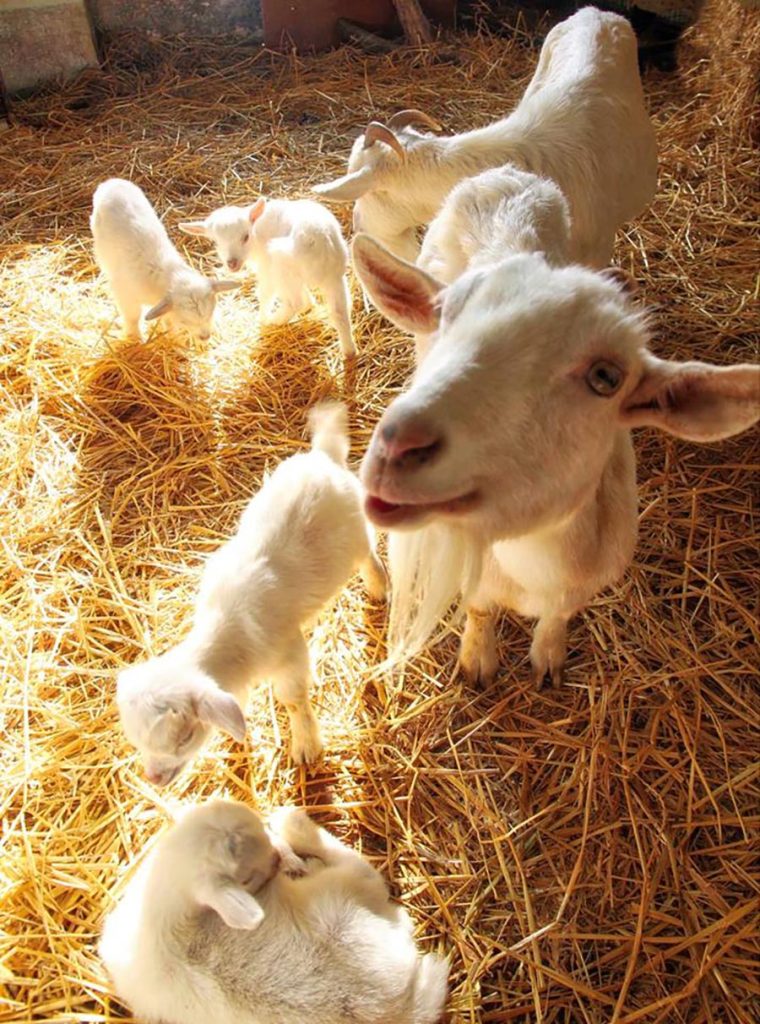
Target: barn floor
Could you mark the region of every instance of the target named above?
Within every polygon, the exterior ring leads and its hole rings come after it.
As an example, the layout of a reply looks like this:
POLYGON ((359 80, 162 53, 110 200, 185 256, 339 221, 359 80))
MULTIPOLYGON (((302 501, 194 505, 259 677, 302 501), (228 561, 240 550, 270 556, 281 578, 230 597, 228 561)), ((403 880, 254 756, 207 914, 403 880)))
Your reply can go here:
MULTIPOLYGON (((724 1024, 754 1020, 758 877, 751 853, 758 820, 756 641, 758 513, 752 506, 759 433, 704 448, 639 431, 641 536, 635 563, 620 586, 596 602, 572 628, 569 679, 560 692, 534 690, 528 671, 529 624, 506 618, 501 631, 502 673, 487 691, 472 690, 456 675, 453 634, 418 660, 401 678, 370 677, 383 655, 384 610, 367 602, 357 581, 315 628, 312 644, 322 683, 317 696, 329 753, 313 773, 287 767, 285 723, 264 689, 249 701, 250 744, 219 740, 167 792, 153 790, 119 730, 113 699, 115 669, 174 642, 185 628, 203 559, 228 532, 267 467, 303 446, 306 407, 325 395, 343 396, 350 404, 354 455, 358 461, 380 412, 408 375, 412 346, 354 295, 360 359, 346 375, 321 313, 259 335, 251 286, 221 299, 217 333, 205 348, 157 332, 144 346, 120 341, 113 305, 94 268, 87 219, 93 186, 108 175, 129 176, 145 188, 193 260, 211 268, 207 245, 176 233, 177 221, 258 193, 298 195, 340 169, 359 125, 406 105, 427 108, 453 130, 486 122, 511 109, 536 61, 527 39, 457 36, 424 52, 371 57, 346 49, 310 60, 227 45, 177 46, 134 62, 125 54, 65 90, 18 104, 16 124, 0 138, 3 247, 0 262, 0 416, 2 700, 0 726, 3 844, 0 872, 0 1021, 96 1022, 123 1019, 93 950, 101 919, 128 866, 165 825, 178 802, 223 794, 266 808, 301 801, 325 824, 358 845, 384 870, 415 918, 422 947, 452 952, 451 1022, 676 1022, 724 1024)), ((620 239, 617 259, 636 274, 655 313, 657 353, 727 362, 757 358, 756 157, 749 125, 760 40, 757 18, 716 0, 681 44, 679 74, 646 73, 645 83, 661 141, 661 188, 651 210, 620 239)))

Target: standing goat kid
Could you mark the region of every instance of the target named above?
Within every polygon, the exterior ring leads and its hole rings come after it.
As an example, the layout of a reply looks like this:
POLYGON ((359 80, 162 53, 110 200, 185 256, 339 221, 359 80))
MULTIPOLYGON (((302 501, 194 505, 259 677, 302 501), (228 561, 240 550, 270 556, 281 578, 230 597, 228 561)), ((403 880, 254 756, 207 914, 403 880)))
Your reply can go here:
POLYGON ((234 272, 250 262, 256 274, 260 315, 263 323, 283 324, 308 310, 312 303, 311 289, 319 289, 323 295, 344 356, 356 355, 350 316, 351 300, 346 277, 348 254, 338 221, 324 206, 311 200, 269 200, 262 197, 248 207, 228 206, 215 210, 202 221, 181 222, 178 227, 185 232, 209 238, 215 243, 219 259, 225 267, 234 272))
POLYGON ((316 187, 316 191, 330 200, 354 201, 354 229, 371 235, 396 255, 412 261, 418 256, 417 228, 430 222, 454 185, 486 169, 508 163, 557 182, 569 204, 572 222, 570 259, 596 269, 610 262, 616 229, 640 214, 655 194, 657 161, 655 134, 646 110, 638 68, 636 38, 626 18, 586 7, 552 29, 545 39, 534 76, 513 114, 483 128, 444 138, 416 132, 412 123, 436 124, 420 111, 402 111, 384 125, 373 122, 353 146, 346 176, 316 187))
POLYGON ((128 337, 140 339, 141 335, 139 322, 143 306, 150 306, 144 317, 148 321, 165 315, 175 325, 204 340, 209 337, 218 293, 239 287, 236 281, 207 279, 188 265, 176 249, 152 206, 140 188, 127 180, 110 179, 98 186, 94 193, 91 225, 97 262, 109 282, 128 337))
POLYGON ((129 884, 116 909, 107 918, 99 949, 119 995, 144 1022, 181 1024, 348 1024, 435 1024, 441 1018, 447 993, 448 962, 434 954, 420 955, 415 948, 411 921, 402 907, 392 903, 381 875, 361 856, 312 823, 304 811, 285 807, 273 816, 268 833, 255 813, 240 804, 216 800, 188 811, 160 842, 129 884))
POLYGON ((507 168, 469 179, 452 192, 424 241, 421 262, 451 277, 443 282, 424 269, 400 260, 365 235, 354 240, 354 266, 373 303, 397 325, 417 335, 418 365, 409 390, 390 403, 376 428, 362 467, 368 517, 379 527, 395 531, 391 538, 391 641, 395 657, 409 656, 424 644, 456 598, 463 594, 467 615, 460 664, 469 678, 488 681, 498 669, 493 618, 501 606, 538 620, 530 652, 534 674, 560 681, 566 659, 566 622, 620 575, 631 561, 637 530, 635 463, 630 428, 650 424, 682 438, 709 443, 745 430, 760 417, 760 368, 747 365, 721 368, 702 363, 660 360, 649 351, 646 318, 632 303, 612 270, 596 272, 577 266, 563 266, 568 232, 561 195, 552 184, 507 168))
POLYGON ((291 727, 291 753, 294 763, 313 762, 322 750, 319 727, 309 699, 311 671, 303 630, 359 567, 370 595, 381 599, 385 591, 385 572, 375 553, 370 529, 362 513, 362 492, 356 477, 345 467, 348 450, 345 407, 336 405, 317 407, 312 413, 313 441, 311 452, 294 455, 280 464, 246 508, 236 534, 207 560, 198 594, 193 625, 187 637, 166 653, 120 672, 116 695, 124 731, 143 757, 147 777, 155 784, 168 785, 201 748, 215 725, 242 742, 246 724, 241 704, 251 683, 272 677, 275 695, 287 708, 291 727))

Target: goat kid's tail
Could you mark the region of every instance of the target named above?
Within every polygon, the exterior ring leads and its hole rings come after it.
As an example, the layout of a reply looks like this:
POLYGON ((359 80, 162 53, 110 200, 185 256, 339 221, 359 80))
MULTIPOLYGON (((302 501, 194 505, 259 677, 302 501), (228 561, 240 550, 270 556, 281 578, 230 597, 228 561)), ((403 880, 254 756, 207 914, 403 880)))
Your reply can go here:
POLYGON ((323 402, 313 407, 309 413, 309 423, 312 439, 312 450, 325 452, 335 463, 344 468, 346 467, 349 450, 349 440, 347 430, 348 420, 346 406, 339 402, 323 402))
POLYGON ((414 992, 414 1024, 437 1024, 442 1018, 448 992, 448 976, 450 967, 449 960, 431 952, 421 957, 418 963, 414 992))

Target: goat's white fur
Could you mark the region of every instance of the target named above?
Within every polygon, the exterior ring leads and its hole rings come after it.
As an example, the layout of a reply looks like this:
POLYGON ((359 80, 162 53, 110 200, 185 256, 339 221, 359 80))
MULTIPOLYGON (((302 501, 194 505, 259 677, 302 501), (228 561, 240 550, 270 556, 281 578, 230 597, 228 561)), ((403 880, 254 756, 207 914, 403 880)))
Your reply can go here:
POLYGON ((713 441, 748 428, 760 415, 760 368, 749 366, 726 368, 659 360, 648 351, 646 321, 608 270, 598 273, 576 266, 564 267, 566 228, 559 191, 532 176, 507 168, 471 178, 453 190, 425 239, 421 261, 450 277, 440 282, 426 270, 398 259, 364 235, 354 241, 354 265, 366 290, 380 310, 417 337, 418 366, 410 390, 392 402, 377 427, 362 469, 371 520, 381 527, 413 530, 391 534, 391 643, 395 658, 408 656, 423 645, 455 599, 463 593, 468 611, 460 660, 469 677, 490 679, 497 667, 493 622, 495 609, 502 606, 538 620, 530 654, 535 674, 559 680, 564 667, 566 622, 598 592, 621 575, 632 557, 637 531, 635 463, 629 428, 648 423, 692 440, 713 441), (605 397, 590 389, 589 374, 599 366, 613 367, 620 385, 605 397), (406 448, 393 449, 405 436, 415 441, 406 448))
POLYGON ((625 18, 590 7, 581 10, 552 29, 545 39, 534 76, 513 114, 486 127, 448 137, 437 137, 406 127, 395 133, 407 156, 403 161, 387 144, 377 140, 365 150, 363 135, 355 142, 344 178, 316 187, 317 192, 333 200, 355 200, 354 228, 381 241, 391 252, 413 261, 419 251, 415 229, 432 221, 447 194, 459 181, 487 169, 509 163, 557 182, 569 205, 572 221, 570 257, 574 261, 599 269, 610 262, 616 229, 642 212, 655 192, 657 163, 655 134, 646 110, 638 68, 636 36, 625 18))
POLYGON ((246 725, 240 704, 250 684, 271 677, 276 697, 284 704, 290 717, 292 759, 297 763, 314 761, 321 752, 320 730, 309 699, 310 669, 308 649, 302 632, 358 567, 371 594, 379 598, 385 593, 385 572, 374 551, 372 533, 362 512, 362 492, 357 479, 346 467, 348 445, 345 408, 340 405, 319 406, 312 412, 313 449, 281 462, 244 511, 236 535, 210 556, 203 571, 193 622, 189 635, 166 653, 120 672, 116 696, 125 733, 142 755, 147 776, 158 785, 168 784, 201 748, 214 724, 242 741, 246 725))
POLYGON ((301 809, 283 808, 272 817, 268 834, 256 814, 242 805, 216 800, 189 811, 159 842, 128 885, 114 911, 107 917, 99 949, 117 993, 145 1023, 206 1024, 211 1020, 237 1024, 433 1024, 441 1018, 447 993, 448 962, 435 954, 419 955, 414 944, 411 921, 403 908, 391 902, 383 877, 359 854, 316 826, 301 809), (285 853, 289 867, 301 865, 300 878, 277 869, 278 855, 285 853))
POLYGON ((93 209, 90 221, 96 259, 112 290, 127 336, 140 338, 140 317, 144 306, 150 306, 144 317, 149 320, 166 315, 175 326, 203 339, 209 338, 218 292, 239 287, 236 281, 208 279, 187 264, 175 247, 147 197, 137 185, 123 179, 108 179, 96 188, 93 198, 93 209))
POLYGON ((351 299, 346 277, 348 254, 339 223, 330 211, 313 200, 260 199, 248 207, 226 206, 214 211, 201 221, 182 222, 179 227, 188 233, 208 237, 215 243, 219 259, 225 268, 234 271, 249 263, 256 273, 260 314, 263 323, 286 323, 293 317, 309 309, 312 302, 311 290, 318 289, 323 295, 344 355, 353 355, 356 351, 351 328, 351 299))

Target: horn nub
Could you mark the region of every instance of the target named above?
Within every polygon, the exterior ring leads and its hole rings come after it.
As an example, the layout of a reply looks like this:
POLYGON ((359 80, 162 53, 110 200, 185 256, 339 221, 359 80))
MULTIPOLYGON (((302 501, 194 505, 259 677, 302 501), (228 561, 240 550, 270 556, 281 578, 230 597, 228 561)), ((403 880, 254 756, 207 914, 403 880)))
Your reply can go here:
POLYGON ((364 135, 363 149, 368 149, 375 141, 380 141, 386 144, 393 149, 402 160, 406 160, 406 153, 403 147, 393 132, 387 127, 379 122, 372 121, 368 125, 364 135))
POLYGON ((387 123, 389 128, 393 130, 401 129, 409 125, 415 124, 424 126, 436 131, 442 131, 442 125, 437 121, 423 111, 415 109, 406 109, 393 114, 387 123))

